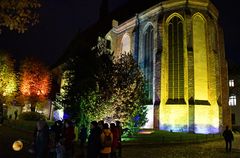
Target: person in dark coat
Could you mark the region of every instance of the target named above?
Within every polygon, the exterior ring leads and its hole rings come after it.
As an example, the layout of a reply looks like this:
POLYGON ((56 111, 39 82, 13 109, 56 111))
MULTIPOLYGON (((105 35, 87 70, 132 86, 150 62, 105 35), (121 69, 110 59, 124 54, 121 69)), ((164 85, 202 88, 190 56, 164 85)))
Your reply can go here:
POLYGON ((18 110, 15 110, 14 112, 15 118, 14 119, 16 120, 18 116, 18 110))
POLYGON ((226 126, 226 128, 223 133, 223 136, 225 140, 226 146, 226 152, 231 151, 232 147, 232 142, 234 139, 232 131, 229 129, 229 126, 226 126))
POLYGON ((64 154, 66 158, 72 158, 74 154, 74 141, 75 137, 74 128, 72 121, 68 120, 65 120, 64 122, 63 137, 63 141, 65 152, 65 154, 64 154))
POLYGON ((34 143, 36 158, 46 158, 48 153, 49 136, 49 128, 45 120, 41 120, 39 121, 38 121, 36 126, 37 126, 35 131, 34 134, 34 143))
POLYGON ((122 126, 120 121, 116 121, 116 127, 118 131, 118 143, 117 147, 118 151, 118 157, 121 158, 122 156, 122 142, 121 137, 123 133, 123 131, 122 126))
POLYGON ((87 154, 87 158, 98 158, 100 153, 101 146, 100 139, 101 130, 98 126, 98 123, 96 121, 92 121, 90 127, 91 125, 90 133, 88 139, 87 154))
POLYGON ((117 156, 116 151, 118 146, 119 132, 115 124, 113 123, 110 124, 110 129, 112 133, 113 137, 111 148, 111 152, 110 157, 113 158, 117 158, 117 156))
POLYGON ((82 125, 80 131, 79 135, 80 145, 80 155, 81 157, 85 157, 86 154, 84 148, 85 150, 85 146, 87 138, 87 127, 84 125, 82 125))
POLYGON ((85 145, 87 137, 87 129, 83 124, 80 131, 80 143, 82 147, 85 145))
POLYGON ((53 126, 52 124, 51 131, 55 133, 55 142, 59 142, 60 140, 61 138, 62 140, 63 134, 63 125, 62 121, 58 120, 59 121, 55 121, 54 124, 53 126))
POLYGON ((55 158, 57 155, 56 150, 57 152, 56 147, 60 145, 64 146, 62 144, 63 130, 63 126, 62 121, 58 120, 59 121, 55 121, 53 125, 50 128, 49 134, 50 139, 49 146, 50 150, 49 148, 49 153, 50 157, 51 157, 55 158))

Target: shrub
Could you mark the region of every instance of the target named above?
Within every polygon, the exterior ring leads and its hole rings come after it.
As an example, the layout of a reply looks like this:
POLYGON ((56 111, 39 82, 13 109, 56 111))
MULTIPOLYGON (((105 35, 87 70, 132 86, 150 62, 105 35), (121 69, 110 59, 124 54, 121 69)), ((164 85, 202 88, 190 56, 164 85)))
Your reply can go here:
POLYGON ((23 112, 25 113, 21 113, 19 116, 20 121, 21 120, 36 121, 40 120, 41 119, 45 119, 45 116, 37 112, 23 112))

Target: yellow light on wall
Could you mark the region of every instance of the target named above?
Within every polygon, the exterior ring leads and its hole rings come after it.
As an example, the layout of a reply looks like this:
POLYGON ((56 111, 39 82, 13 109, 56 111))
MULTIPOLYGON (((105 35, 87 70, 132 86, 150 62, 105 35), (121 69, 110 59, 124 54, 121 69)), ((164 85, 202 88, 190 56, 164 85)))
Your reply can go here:
POLYGON ((195 95, 195 99, 202 100, 208 100, 208 76, 207 57, 206 39, 205 32, 205 19, 201 16, 202 15, 197 13, 197 14, 193 16, 193 37, 194 57, 194 81, 195 95))
POLYGON ((164 105, 165 107, 161 109, 162 113, 160 116, 161 123, 160 128, 160 129, 170 131, 177 131, 175 132, 184 131, 188 131, 188 109, 186 105, 164 105))

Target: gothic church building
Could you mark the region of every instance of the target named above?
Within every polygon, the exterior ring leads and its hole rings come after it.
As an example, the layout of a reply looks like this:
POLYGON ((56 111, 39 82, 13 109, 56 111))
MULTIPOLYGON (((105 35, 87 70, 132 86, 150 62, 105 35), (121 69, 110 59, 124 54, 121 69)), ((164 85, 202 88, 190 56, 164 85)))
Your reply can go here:
POLYGON ((123 53, 131 53, 139 65, 147 82, 146 86, 150 102, 148 106, 148 122, 145 127, 171 131, 178 131, 200 133, 219 133, 225 125, 230 125, 230 110, 228 106, 227 63, 225 57, 223 31, 219 25, 218 11, 210 0, 166 0, 155 5, 142 12, 138 13, 133 17, 121 23, 115 20, 112 21, 112 29, 106 34, 105 38, 111 41, 111 48, 116 58, 123 53))

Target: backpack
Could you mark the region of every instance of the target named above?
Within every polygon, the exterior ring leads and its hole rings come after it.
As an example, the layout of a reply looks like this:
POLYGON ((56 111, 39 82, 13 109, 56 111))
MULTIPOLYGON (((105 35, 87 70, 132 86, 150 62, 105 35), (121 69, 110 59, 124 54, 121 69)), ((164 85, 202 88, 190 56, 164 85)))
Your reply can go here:
POLYGON ((104 136, 103 147, 111 147, 112 143, 112 139, 111 134, 106 135, 104 132, 104 136))

